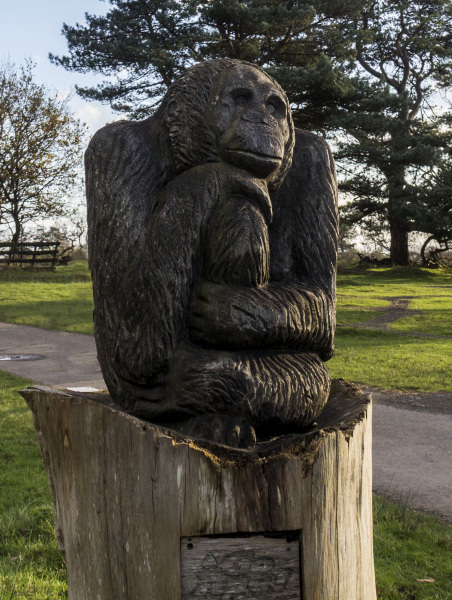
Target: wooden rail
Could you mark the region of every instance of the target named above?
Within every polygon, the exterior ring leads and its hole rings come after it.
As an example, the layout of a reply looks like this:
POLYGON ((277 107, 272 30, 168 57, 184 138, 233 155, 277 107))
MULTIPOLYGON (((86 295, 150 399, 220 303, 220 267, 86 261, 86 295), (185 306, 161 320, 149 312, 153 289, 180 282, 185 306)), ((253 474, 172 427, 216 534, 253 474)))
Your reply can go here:
POLYGON ((21 268, 26 265, 32 267, 47 267, 53 270, 58 260, 58 250, 61 242, 44 242, 35 241, 31 242, 21 242, 17 243, 5 242, 0 242, 0 265, 4 264, 8 266, 20 267, 21 268))

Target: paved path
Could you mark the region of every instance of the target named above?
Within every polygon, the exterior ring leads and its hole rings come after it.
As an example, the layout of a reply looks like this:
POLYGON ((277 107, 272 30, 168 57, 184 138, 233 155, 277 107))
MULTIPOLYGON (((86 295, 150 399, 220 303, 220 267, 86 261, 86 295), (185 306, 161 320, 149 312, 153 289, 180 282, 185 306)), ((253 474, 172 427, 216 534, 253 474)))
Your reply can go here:
POLYGON ((452 393, 403 393, 392 390, 382 390, 362 386, 363 390, 372 393, 373 401, 373 485, 374 491, 410 507, 435 513, 448 522, 452 522, 452 393))
MULTIPOLYGON (((373 423, 373 486, 375 491, 414 508, 424 509, 452 522, 452 393, 425 394, 419 393, 408 394, 363 386, 364 391, 372 392, 374 400, 373 423)), ((37 354, 43 356, 37 361, 0 361, 0 369, 14 373, 48 386, 65 387, 86 387, 103 388, 103 381, 96 357, 96 351, 93 337, 80 334, 43 330, 32 327, 0 323, 0 355, 37 354)))
POLYGON ((35 354, 43 357, 37 360, 11 361, 0 360, 0 369, 31 379, 35 383, 39 383, 50 386, 69 387, 88 385, 97 388, 105 387, 102 376, 97 360, 97 355, 93 336, 82 334, 44 330, 29 326, 0 323, 0 359, 5 355, 35 354))

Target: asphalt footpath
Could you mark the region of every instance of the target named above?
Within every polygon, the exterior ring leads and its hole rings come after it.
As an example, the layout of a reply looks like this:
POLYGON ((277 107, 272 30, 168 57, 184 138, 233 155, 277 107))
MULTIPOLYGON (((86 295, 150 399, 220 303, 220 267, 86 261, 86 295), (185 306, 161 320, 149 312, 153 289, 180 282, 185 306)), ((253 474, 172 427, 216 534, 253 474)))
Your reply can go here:
MULTIPOLYGON (((439 392, 434 394, 406 393, 363 386, 363 390, 372 394, 373 400, 373 487, 375 492, 397 501, 408 507, 423 510, 437 515, 448 522, 452 522, 452 394, 439 392)), ((30 379, 35 383, 58 388, 83 388, 104 389, 104 384, 97 360, 94 340, 92 336, 75 333, 49 331, 28 326, 0 323, 0 369, 30 379)))
POLYGON ((105 387, 100 368, 97 361, 97 354, 93 336, 75 333, 51 331, 29 326, 0 323, 0 369, 29 379, 36 383, 47 385, 51 387, 68 388, 76 386, 88 386, 101 389, 105 387))

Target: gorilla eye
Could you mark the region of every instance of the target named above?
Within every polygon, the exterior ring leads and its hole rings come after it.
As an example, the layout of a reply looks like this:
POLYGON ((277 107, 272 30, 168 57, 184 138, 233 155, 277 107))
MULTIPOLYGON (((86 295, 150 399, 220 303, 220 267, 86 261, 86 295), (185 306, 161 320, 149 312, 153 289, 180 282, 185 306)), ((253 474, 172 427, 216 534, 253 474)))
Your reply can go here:
POLYGON ((234 104, 237 106, 244 106, 249 102, 251 95, 250 93, 245 90, 241 90, 234 94, 234 104))
POLYGON ((284 117, 286 113, 286 109, 285 104, 282 99, 278 96, 271 96, 267 101, 266 105, 267 111, 271 114, 278 113, 284 117))

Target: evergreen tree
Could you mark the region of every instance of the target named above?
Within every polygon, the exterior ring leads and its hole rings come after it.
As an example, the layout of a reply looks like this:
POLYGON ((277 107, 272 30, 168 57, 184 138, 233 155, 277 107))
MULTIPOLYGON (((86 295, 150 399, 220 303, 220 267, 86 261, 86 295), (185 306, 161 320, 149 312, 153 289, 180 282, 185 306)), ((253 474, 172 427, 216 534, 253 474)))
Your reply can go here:
POLYGON ((337 28, 338 18, 356 10, 356 0, 317 0, 313 3, 299 0, 109 0, 112 7, 105 16, 86 15, 86 25, 63 25, 63 33, 67 39, 69 54, 62 57, 50 55, 51 61, 73 71, 98 73, 108 78, 96 88, 77 88, 82 97, 110 103, 113 109, 124 112, 137 119, 150 114, 170 83, 186 69, 196 63, 211 58, 226 57, 247 60, 267 69, 283 86, 298 109, 298 124, 318 128, 324 125, 326 115, 333 110, 348 88, 340 64, 347 56, 347 41, 337 28), (337 63, 335 68, 327 56, 334 56, 337 63))
POLYGON ((188 67, 202 60, 218 57, 240 58, 257 64, 270 72, 288 92, 297 126, 335 135, 341 169, 344 176, 343 188, 356 198, 343 213, 350 223, 365 220, 388 225, 391 237, 391 259, 398 264, 408 264, 408 235, 410 231, 432 230, 437 212, 434 199, 439 173, 444 172, 451 140, 448 116, 431 109, 438 89, 450 88, 452 78, 452 0, 430 0, 411 2, 404 0, 315 0, 311 5, 302 0, 109 0, 111 8, 102 18, 86 14, 86 25, 63 26, 70 53, 64 57, 51 56, 52 60, 70 70, 100 73, 108 79, 96 88, 78 88, 83 97, 109 102, 114 109, 138 118, 149 115, 170 83, 188 67))
MULTIPOLYGON (((442 253, 452 250, 452 156, 450 156, 443 163, 440 168, 435 169, 434 174, 429 174, 428 181, 428 185, 422 187, 421 192, 417 199, 417 205, 419 212, 418 222, 420 223, 419 230, 430 235, 425 240, 421 250, 421 258, 425 264, 428 262, 425 254, 427 247, 432 242, 436 243, 434 253, 437 257, 442 253)), ((452 147, 449 152, 452 155, 452 147)))
POLYGON ((444 227, 444 220, 449 219, 448 228, 452 229, 450 212, 438 210, 439 204, 452 195, 452 187, 447 187, 445 177, 452 138, 450 113, 435 110, 433 104, 440 89, 450 87, 452 80, 452 3, 448 0, 409 2, 398 0, 376 0, 365 4, 361 14, 349 24, 343 23, 344 36, 353 41, 356 57, 353 76, 354 92, 347 110, 333 120, 332 125, 343 131, 345 135, 339 144, 338 158, 344 159, 350 172, 341 186, 355 198, 344 211, 349 222, 358 222, 374 216, 387 222, 391 238, 390 255, 393 262, 402 265, 409 264, 408 235, 410 230, 431 233, 444 227))

